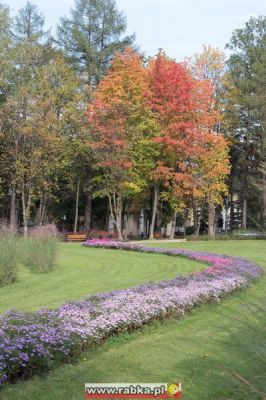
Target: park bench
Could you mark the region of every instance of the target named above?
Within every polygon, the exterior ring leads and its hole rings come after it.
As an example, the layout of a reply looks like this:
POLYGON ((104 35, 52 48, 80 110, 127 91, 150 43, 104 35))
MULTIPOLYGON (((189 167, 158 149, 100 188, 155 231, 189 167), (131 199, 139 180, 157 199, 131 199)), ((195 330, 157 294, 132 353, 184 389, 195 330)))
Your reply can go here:
POLYGON ((83 233, 77 232, 79 233, 68 233, 66 236, 66 240, 69 242, 82 242, 87 240, 87 233, 83 233))

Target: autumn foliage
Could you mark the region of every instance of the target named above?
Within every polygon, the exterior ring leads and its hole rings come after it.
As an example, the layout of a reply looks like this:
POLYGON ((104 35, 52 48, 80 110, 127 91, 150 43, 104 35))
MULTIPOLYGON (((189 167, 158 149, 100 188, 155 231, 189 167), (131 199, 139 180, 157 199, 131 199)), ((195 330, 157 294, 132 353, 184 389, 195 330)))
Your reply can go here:
POLYGON ((189 198, 208 198, 215 204, 219 204, 223 195, 226 191, 225 179, 228 173, 227 145, 223 136, 216 133, 214 127, 219 118, 219 113, 214 105, 214 87, 211 80, 194 76, 187 65, 168 58, 162 51, 145 65, 139 55, 128 49, 122 54, 118 54, 114 60, 108 74, 101 82, 88 109, 87 114, 90 127, 90 144, 94 150, 96 162, 100 172, 98 179, 100 186, 99 195, 108 196, 111 213, 119 235, 122 238, 121 221, 123 203, 127 198, 151 187, 153 192, 153 211, 151 219, 150 236, 153 237, 155 215, 160 195, 164 195, 174 212, 185 207, 189 198))

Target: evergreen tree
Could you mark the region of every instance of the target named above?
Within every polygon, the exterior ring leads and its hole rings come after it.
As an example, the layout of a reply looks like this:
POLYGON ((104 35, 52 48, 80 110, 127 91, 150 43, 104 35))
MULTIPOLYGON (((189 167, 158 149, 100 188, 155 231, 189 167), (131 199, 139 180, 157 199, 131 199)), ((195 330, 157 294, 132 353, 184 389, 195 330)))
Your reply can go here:
POLYGON ((261 172, 261 168, 265 161, 266 154, 265 145, 266 117, 265 119, 265 70, 266 48, 266 17, 262 17, 255 18, 250 18, 243 29, 238 29, 233 32, 231 40, 227 47, 233 52, 228 61, 229 77, 230 87, 227 105, 227 118, 229 123, 228 132, 233 144, 231 151, 234 164, 232 170, 231 183, 234 187, 233 192, 237 191, 240 199, 242 212, 242 227, 246 228, 248 215, 253 222, 257 220, 257 227, 261 224, 266 215, 265 184, 266 186, 265 174, 261 172), (260 180, 261 184, 256 197, 254 197, 254 190, 259 187, 254 183, 260 180), (252 210, 248 203, 250 199, 250 205, 255 202, 257 203, 256 210, 252 210))
POLYGON ((9 138, 6 131, 7 129, 6 121, 1 118, 2 110, 6 103, 7 97, 10 91, 11 85, 11 81, 10 77, 12 69, 12 50, 13 46, 11 32, 11 20, 8 7, 5 6, 0 3, 0 169, 1 173, 0 178, 0 197, 1 201, 0 208, 0 218, 7 218, 7 210, 9 206, 6 194, 9 193, 10 186, 10 178, 12 167, 12 163, 10 163, 10 145, 9 138))
POLYGON ((114 0, 76 0, 75 7, 70 13, 70 18, 62 18, 58 30, 58 42, 74 67, 85 79, 86 83, 93 86, 97 85, 105 73, 116 50, 120 52, 126 47, 133 44, 134 40, 134 35, 128 36, 123 36, 126 30, 126 19, 122 12, 118 11, 114 0))
MULTIPOLYGON (((134 35, 128 36, 125 35, 126 27, 126 19, 123 13, 118 10, 116 5, 115 0, 76 0, 75 7, 71 9, 69 18, 62 18, 58 27, 57 42, 67 57, 70 64, 76 71, 81 83, 81 88, 89 101, 91 97, 91 90, 96 88, 101 79, 105 74, 115 53, 122 52, 128 45, 132 46, 134 39, 134 35)), ((91 158, 83 155, 81 156, 86 178, 82 188, 86 198, 84 225, 86 230, 90 230, 91 226, 92 190, 92 170, 91 166, 92 162, 91 158)))
POLYGON ((14 20, 13 26, 13 30, 14 36, 18 42, 25 42, 25 41, 33 43, 39 43, 47 36, 47 32, 44 31, 44 26, 45 20, 43 15, 39 11, 36 5, 27 0, 27 2, 24 7, 19 10, 17 15, 14 20))
POLYGON ((8 75, 10 71, 11 66, 10 53, 12 47, 11 26, 11 21, 8 8, 0 3, 0 103, 5 100, 5 97, 9 86, 9 82, 8 75))

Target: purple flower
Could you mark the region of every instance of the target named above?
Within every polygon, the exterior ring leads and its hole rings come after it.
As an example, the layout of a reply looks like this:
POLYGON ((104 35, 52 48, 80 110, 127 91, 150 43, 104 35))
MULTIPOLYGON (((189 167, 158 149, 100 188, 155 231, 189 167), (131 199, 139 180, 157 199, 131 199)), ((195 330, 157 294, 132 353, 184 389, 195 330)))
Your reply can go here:
POLYGON ((84 300, 69 302, 54 310, 40 310, 34 313, 25 313, 12 310, 0 316, 0 384, 6 381, 13 381, 21 377, 27 377, 42 370, 49 369, 53 363, 66 362, 76 357, 93 342, 99 342, 113 334, 138 328, 153 320, 174 316, 182 316, 189 310, 197 305, 211 301, 219 301, 223 295, 248 286, 251 280, 258 278, 262 275, 262 268, 246 260, 239 258, 180 249, 174 249, 152 248, 130 243, 117 242, 109 239, 99 240, 94 239, 86 242, 85 246, 135 251, 162 254, 173 256, 180 256, 207 263, 207 269, 184 277, 178 276, 173 279, 157 283, 149 283, 124 290, 117 290, 107 293, 101 293, 90 296, 84 300))

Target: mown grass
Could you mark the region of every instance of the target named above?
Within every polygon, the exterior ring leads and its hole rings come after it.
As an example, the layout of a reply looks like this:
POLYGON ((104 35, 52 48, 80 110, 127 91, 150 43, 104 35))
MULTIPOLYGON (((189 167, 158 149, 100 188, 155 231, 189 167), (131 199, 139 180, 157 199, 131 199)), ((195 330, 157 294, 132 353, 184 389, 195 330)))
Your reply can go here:
POLYGON ((18 272, 18 279, 15 284, 0 288, 0 312, 13 308, 30 311, 42 307, 53 308, 71 299, 79 299, 90 294, 110 290, 130 287, 150 281, 159 281, 172 278, 179 274, 187 274, 205 267, 203 263, 196 262, 181 258, 170 258, 164 255, 156 255, 140 254, 135 252, 129 253, 124 251, 95 249, 82 247, 81 244, 60 244, 56 269, 48 274, 38 275, 32 273, 31 269, 20 265, 18 272))
MULTIPOLYGON (((250 288, 227 297, 219 304, 209 304, 194 310, 182 320, 174 320, 146 327, 142 331, 112 338, 101 346, 86 353, 81 361, 74 365, 65 365, 44 376, 40 377, 8 387, 0 393, 1 399, 6 400, 17 398, 28 400, 36 398, 40 400, 81 400, 85 382, 163 382, 182 381, 185 400, 245 400, 265 400, 266 364, 266 276, 250 288)), ((265 246, 262 242, 251 241, 239 242, 173 244, 156 244, 162 246, 179 247, 238 255, 248 258, 266 267, 265 246)), ((125 252, 130 260, 133 254, 125 252)), ((175 261, 171 256, 169 263, 175 261)), ((107 257, 111 256, 108 250, 107 257)))

